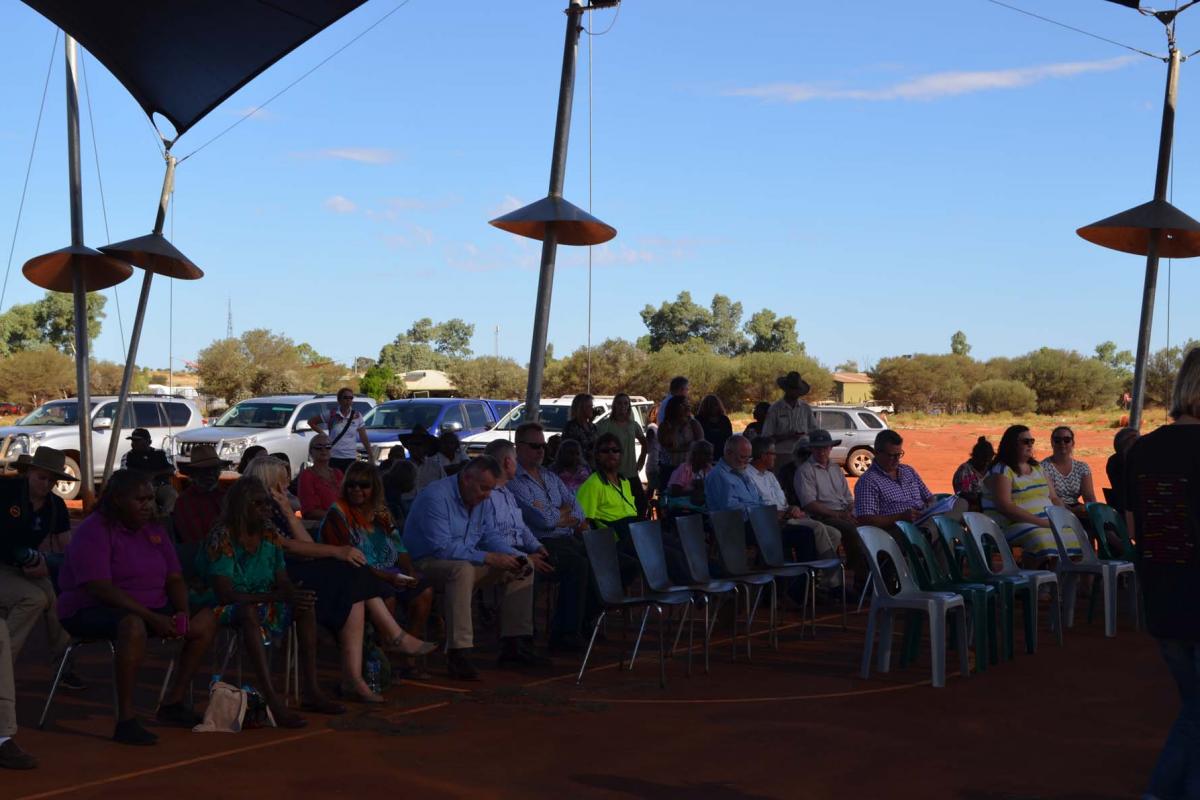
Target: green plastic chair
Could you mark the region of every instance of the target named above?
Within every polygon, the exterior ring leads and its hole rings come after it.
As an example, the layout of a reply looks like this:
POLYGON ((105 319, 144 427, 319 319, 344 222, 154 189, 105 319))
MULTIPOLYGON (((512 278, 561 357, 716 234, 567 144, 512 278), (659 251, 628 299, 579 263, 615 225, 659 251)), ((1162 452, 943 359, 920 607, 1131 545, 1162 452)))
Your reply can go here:
MULTIPOLYGON (((976 656, 976 671, 983 672, 988 663, 996 658, 995 614, 997 593, 995 587, 984 583, 955 580, 939 562, 929 541, 917 526, 905 521, 898 521, 897 526, 904 537, 905 549, 919 587, 924 591, 951 591, 961 595, 969 606, 974 633, 976 656)), ((919 648, 922 620, 919 614, 910 614, 906 628, 902 666, 915 659, 919 648)))
POLYGON ((1124 519, 1112 506, 1098 502, 1090 502, 1085 508, 1093 529, 1097 536, 1099 553, 1102 560, 1122 560, 1137 563, 1136 549, 1131 539, 1124 519), (1114 553, 1108 542, 1106 533, 1108 529, 1112 529, 1122 541, 1122 549, 1118 552, 1114 553))

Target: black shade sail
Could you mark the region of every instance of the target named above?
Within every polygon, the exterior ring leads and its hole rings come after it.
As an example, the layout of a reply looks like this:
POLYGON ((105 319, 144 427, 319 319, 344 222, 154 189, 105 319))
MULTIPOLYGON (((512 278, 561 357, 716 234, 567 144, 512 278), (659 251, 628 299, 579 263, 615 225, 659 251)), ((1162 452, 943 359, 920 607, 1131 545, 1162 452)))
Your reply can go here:
POLYGON ((149 116, 158 113, 170 121, 179 136, 237 90, 301 44, 366 1, 360 0, 129 0, 23 0, 79 42, 123 84, 149 116))

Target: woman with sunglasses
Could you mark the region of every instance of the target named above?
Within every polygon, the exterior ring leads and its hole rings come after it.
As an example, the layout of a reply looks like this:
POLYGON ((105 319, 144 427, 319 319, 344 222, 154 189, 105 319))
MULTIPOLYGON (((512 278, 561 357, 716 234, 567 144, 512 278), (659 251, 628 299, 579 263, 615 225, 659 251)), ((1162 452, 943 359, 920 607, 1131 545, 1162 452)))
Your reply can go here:
POLYGON ((327 511, 337 500, 344 477, 342 471, 331 465, 331 441, 326 434, 318 434, 311 439, 309 445, 309 456, 313 465, 302 470, 298 480, 298 491, 302 517, 307 520, 322 520, 327 511))
MULTIPOLYGON (((318 535, 323 542, 337 546, 352 546, 364 554, 368 568, 384 586, 384 600, 389 613, 389 620, 398 632, 389 636, 385 648, 404 656, 424 656, 436 649, 436 645, 409 634, 398 627, 391 616, 398 605, 405 609, 409 627, 420 635, 424 633, 430 612, 433 596, 432 587, 417 580, 412 561, 387 509, 382 479, 376 466, 361 461, 353 464, 347 469, 340 497, 330 508, 321 524, 318 535)), ((409 672, 415 667, 408 663, 409 672)))
POLYGON ((1087 516, 1085 504, 1096 500, 1091 470, 1088 464, 1073 458, 1075 438, 1072 429, 1066 426, 1059 426, 1051 432, 1052 455, 1042 460, 1041 465, 1046 475, 1053 485, 1057 495, 1064 505, 1078 517, 1086 522, 1087 516))
POLYGON ((1033 456, 1035 439, 1025 425, 1012 425, 1004 432, 983 485, 982 506, 985 513, 1000 525, 1010 546, 1020 546, 1025 568, 1040 569, 1050 556, 1057 555, 1057 548, 1045 509, 1049 504, 1062 505, 1041 465, 1033 456))

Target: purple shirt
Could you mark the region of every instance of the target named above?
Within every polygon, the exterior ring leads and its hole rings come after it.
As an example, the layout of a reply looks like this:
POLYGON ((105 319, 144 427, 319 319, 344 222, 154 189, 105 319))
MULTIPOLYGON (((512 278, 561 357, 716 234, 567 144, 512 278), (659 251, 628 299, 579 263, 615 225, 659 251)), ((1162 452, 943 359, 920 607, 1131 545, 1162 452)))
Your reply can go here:
POLYGON ((169 575, 182 572, 174 546, 160 524, 151 522, 135 532, 94 512, 80 524, 69 543, 59 577, 58 616, 62 619, 69 619, 83 609, 101 605, 85 588, 87 583, 106 579, 148 609, 167 607, 166 580, 169 575))
POLYGON ((913 467, 901 464, 898 469, 897 478, 892 478, 874 463, 857 481, 854 491, 855 500, 854 513, 856 517, 897 514, 913 509, 925 508, 932 495, 913 467))

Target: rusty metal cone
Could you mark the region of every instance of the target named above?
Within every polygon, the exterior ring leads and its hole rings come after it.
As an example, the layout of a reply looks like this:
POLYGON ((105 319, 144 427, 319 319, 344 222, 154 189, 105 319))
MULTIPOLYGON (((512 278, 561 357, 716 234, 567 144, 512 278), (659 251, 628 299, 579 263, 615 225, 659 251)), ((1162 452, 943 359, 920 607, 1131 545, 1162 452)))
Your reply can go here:
POLYGON ((22 272, 31 283, 48 290, 67 293, 73 292, 73 281, 74 267, 81 266, 84 279, 84 290, 88 292, 98 291, 121 283, 132 275, 132 267, 127 263, 88 247, 80 245, 73 245, 32 258, 23 265, 22 272))
POLYGON ((1138 255, 1147 255, 1152 231, 1158 230, 1162 232, 1159 253, 1163 258, 1188 258, 1200 256, 1200 223, 1166 201, 1154 200, 1078 229, 1076 234, 1092 243, 1112 249, 1138 255))
POLYGON ((493 226, 512 233, 541 241, 545 238, 547 225, 554 224, 557 235, 557 243, 583 246, 601 244, 614 238, 617 232, 615 228, 594 217, 561 197, 551 195, 490 221, 493 226))
POLYGON ((109 245, 100 248, 101 252, 122 260, 156 274, 184 280, 194 280, 203 277, 203 271, 177 249, 173 244, 160 234, 151 233, 140 237, 109 245))

